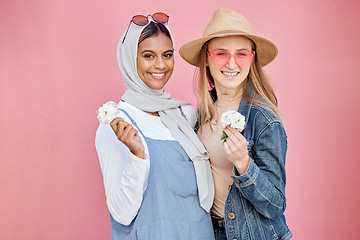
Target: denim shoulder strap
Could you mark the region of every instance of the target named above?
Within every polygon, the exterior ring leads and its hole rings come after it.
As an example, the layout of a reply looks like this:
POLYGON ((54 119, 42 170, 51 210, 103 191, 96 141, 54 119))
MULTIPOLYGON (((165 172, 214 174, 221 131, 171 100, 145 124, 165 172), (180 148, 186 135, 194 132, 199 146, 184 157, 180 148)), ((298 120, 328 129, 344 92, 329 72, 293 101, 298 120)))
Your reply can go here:
POLYGON ((179 106, 179 110, 180 110, 182 116, 187 120, 187 118, 183 111, 181 106, 179 106))
POLYGON ((133 119, 124 109, 118 108, 118 109, 124 113, 131 121, 131 122, 138 130, 145 139, 145 136, 141 130, 138 126, 137 124, 133 119))

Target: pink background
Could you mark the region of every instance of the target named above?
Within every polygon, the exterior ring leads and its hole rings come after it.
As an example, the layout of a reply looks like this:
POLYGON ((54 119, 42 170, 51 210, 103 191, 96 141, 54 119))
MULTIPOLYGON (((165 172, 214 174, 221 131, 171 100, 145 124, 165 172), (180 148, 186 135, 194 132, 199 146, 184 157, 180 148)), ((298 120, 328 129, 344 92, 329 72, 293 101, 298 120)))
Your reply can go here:
MULTIPOLYGON (((280 51, 277 60, 264 69, 270 76, 278 97, 288 135, 287 176, 287 192, 288 206, 286 212, 288 224, 294 234, 294 239, 357 239, 360 233, 357 217, 360 213, 359 162, 359 144, 360 76, 359 57, 360 49, 359 12, 360 2, 353 0, 336 1, 322 0, 262 0, 211 0, 197 1, 191 0, 113 1, 65 0, 37 1, 4 0, 0 4, 0 164, 0 239, 60 240, 67 239, 110 239, 110 222, 105 200, 102 178, 94 145, 94 138, 98 123, 96 116, 96 109, 108 100, 119 101, 124 89, 116 58, 116 49, 118 40, 128 25, 130 18, 136 14, 147 14, 162 11, 168 14, 177 49, 187 41, 201 36, 204 28, 214 10, 220 7, 231 8, 244 14, 251 22, 255 32, 272 40, 278 45, 280 51)), ((177 53, 175 71, 166 88, 174 97, 189 101, 195 106, 196 102, 192 88, 193 67, 184 62, 177 53)))

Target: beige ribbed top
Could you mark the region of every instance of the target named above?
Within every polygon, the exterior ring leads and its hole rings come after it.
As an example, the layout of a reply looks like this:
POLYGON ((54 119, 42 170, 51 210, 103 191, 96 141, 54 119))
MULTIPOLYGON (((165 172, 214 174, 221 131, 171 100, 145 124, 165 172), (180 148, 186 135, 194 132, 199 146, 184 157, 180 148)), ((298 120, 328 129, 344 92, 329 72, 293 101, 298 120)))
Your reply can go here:
POLYGON ((211 210, 211 214, 221 217, 224 217, 224 211, 225 203, 228 193, 229 185, 232 185, 233 181, 231 177, 233 168, 233 164, 226 159, 226 155, 223 147, 223 143, 221 139, 222 131, 223 129, 220 120, 222 113, 229 110, 233 110, 237 111, 241 98, 238 96, 232 98, 227 95, 219 96, 219 97, 215 104, 217 110, 214 118, 211 122, 212 130, 210 127, 210 123, 205 124, 197 133, 200 139, 206 148, 210 155, 210 161, 214 182, 215 190, 215 194, 213 206, 211 210), (216 125, 213 121, 217 121, 216 125))

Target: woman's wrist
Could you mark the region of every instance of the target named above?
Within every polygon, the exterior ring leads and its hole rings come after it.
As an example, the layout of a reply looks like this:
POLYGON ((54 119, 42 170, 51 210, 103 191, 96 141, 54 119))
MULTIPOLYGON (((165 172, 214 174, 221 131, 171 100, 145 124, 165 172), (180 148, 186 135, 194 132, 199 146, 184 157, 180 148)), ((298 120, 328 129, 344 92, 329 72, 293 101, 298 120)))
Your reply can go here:
POLYGON ((250 158, 248 155, 242 159, 241 160, 236 162, 235 164, 234 162, 234 165, 240 175, 244 175, 246 172, 249 166, 250 162, 250 158))
POLYGON ((132 154, 139 158, 144 159, 145 158, 145 154, 144 151, 140 151, 135 153, 133 151, 132 154))

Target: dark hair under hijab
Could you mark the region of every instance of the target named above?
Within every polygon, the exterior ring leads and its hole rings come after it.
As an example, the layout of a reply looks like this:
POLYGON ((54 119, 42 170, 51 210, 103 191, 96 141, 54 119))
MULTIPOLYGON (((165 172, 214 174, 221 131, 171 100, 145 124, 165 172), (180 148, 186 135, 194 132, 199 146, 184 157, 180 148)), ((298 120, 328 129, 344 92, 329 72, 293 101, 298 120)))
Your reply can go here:
POLYGON ((172 40, 170 34, 168 30, 162 23, 158 23, 151 21, 143 30, 139 38, 138 44, 139 44, 144 40, 152 36, 156 36, 160 34, 160 31, 164 33, 172 40))

